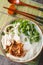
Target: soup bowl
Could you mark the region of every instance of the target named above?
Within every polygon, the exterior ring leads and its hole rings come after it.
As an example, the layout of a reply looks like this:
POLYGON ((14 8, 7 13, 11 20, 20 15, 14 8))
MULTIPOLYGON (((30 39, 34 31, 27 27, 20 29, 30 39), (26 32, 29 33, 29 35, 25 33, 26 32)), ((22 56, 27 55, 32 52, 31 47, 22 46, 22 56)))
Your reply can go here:
POLYGON ((42 32, 40 28, 37 24, 37 23, 28 19, 25 19, 25 18, 19 18, 19 17, 15 17, 13 20, 6 22, 6 24, 1 28, 1 31, 0 31, 0 48, 1 48, 3 55, 9 59, 16 62, 25 63, 25 62, 28 62, 35 59, 40 53, 42 49, 42 43, 43 43, 43 35, 42 32), (2 33, 3 31, 6 28, 6 26, 8 26, 12 21, 15 21, 19 19, 27 20, 30 21, 30 25, 31 23, 35 25, 36 29, 39 33, 40 34, 40 41, 32 44, 32 47, 35 50, 32 52, 32 50, 30 51, 30 53, 28 54, 28 56, 26 56, 26 58, 23 57, 22 60, 19 60, 19 59, 9 54, 6 54, 6 53, 3 47, 1 40, 2 39, 2 33), (30 54, 30 57, 29 57, 29 54, 30 54), (31 56, 31 54, 33 55, 31 56), (24 60, 23 59, 24 58, 24 60), (31 52, 32 52, 32 53, 31 52), (27 58, 27 59, 26 59, 27 58))

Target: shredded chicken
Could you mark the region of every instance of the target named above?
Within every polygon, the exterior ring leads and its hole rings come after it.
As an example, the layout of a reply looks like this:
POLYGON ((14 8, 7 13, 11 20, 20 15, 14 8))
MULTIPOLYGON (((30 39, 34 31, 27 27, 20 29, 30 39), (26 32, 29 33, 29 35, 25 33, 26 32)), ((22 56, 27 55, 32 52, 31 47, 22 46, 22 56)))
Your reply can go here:
POLYGON ((6 51, 11 54, 15 56, 16 56, 20 57, 25 56, 25 52, 23 48, 24 45, 21 43, 17 43, 17 42, 13 40, 14 41, 12 41, 10 46, 6 46, 6 51))

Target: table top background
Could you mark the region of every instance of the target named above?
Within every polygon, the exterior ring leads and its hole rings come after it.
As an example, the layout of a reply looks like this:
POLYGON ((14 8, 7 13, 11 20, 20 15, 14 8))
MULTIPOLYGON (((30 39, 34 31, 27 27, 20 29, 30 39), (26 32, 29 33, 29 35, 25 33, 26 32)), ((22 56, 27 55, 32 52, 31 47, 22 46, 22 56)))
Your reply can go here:
MULTIPOLYGON (((16 63, 12 62, 6 58, 4 56, 0 55, 0 65, 26 65, 24 64, 16 63)), ((39 65, 43 65, 43 51, 42 49, 40 60, 39 65)), ((43 4, 43 0, 34 0, 32 1, 36 1, 43 4)), ((2 24, 1 22, 0 25, 2 24)), ((40 28, 42 29, 42 27, 40 28)), ((0 3, 1 3, 1 2, 0 1, 0 3)), ((0 13, 0 15, 1 15, 1 14, 0 13)), ((42 15, 43 17, 43 14, 42 15)), ((2 54, 2 53, 1 52, 1 54, 2 54)), ((42 31, 43 31, 43 30, 42 30, 42 31)))
POLYGON ((32 0, 37 2, 43 4, 43 0, 32 0))

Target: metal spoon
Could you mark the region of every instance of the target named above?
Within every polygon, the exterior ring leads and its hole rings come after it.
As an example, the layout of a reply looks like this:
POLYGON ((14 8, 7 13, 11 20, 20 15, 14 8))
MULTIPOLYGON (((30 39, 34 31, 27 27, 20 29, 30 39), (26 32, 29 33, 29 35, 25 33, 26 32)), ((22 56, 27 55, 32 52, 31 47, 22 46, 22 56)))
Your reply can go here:
POLYGON ((27 6, 32 8, 37 9, 41 11, 43 11, 43 8, 38 7, 28 4, 25 3, 19 0, 8 0, 11 4, 22 5, 23 6, 27 6))

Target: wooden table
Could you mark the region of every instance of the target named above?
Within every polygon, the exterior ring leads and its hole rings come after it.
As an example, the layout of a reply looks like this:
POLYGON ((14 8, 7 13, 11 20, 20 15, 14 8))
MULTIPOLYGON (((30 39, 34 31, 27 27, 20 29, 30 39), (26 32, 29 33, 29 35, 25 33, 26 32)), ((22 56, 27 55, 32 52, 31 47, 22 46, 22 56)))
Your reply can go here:
POLYGON ((42 49, 40 60, 39 65, 43 65, 43 51, 42 49))

